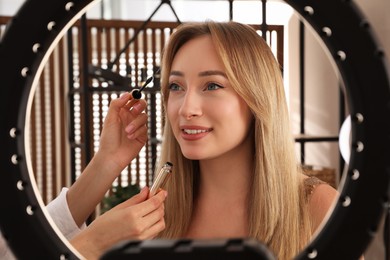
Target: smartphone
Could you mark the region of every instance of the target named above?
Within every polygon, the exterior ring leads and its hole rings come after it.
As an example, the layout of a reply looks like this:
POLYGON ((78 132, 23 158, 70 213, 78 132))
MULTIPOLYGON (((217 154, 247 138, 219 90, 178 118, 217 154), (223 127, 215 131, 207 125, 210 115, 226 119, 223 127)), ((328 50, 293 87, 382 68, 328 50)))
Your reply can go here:
POLYGON ((161 169, 155 179, 149 193, 149 197, 151 197, 155 195, 159 189, 161 187, 164 185, 168 178, 171 174, 173 165, 171 162, 166 162, 161 169))

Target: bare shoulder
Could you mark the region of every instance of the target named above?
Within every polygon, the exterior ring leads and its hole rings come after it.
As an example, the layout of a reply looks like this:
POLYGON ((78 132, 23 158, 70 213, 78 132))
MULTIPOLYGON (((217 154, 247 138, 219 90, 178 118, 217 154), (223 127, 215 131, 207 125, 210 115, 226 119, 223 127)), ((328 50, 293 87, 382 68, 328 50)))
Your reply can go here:
MULTIPOLYGON (((305 177, 304 182, 307 195, 308 203, 312 224, 312 232, 315 232, 321 224, 326 217, 329 212, 330 214, 334 204, 339 196, 339 192, 334 188, 325 182, 321 181, 314 177, 305 177)), ((364 256, 360 256, 359 260, 365 260, 364 256)))
POLYGON ((337 190, 325 182, 313 180, 309 177, 310 178, 305 179, 305 183, 315 183, 310 185, 310 194, 308 194, 308 204, 311 218, 313 226, 313 231, 317 229, 317 228, 321 223, 323 219, 327 216, 329 210, 333 208, 334 203, 336 200, 339 194, 337 190))

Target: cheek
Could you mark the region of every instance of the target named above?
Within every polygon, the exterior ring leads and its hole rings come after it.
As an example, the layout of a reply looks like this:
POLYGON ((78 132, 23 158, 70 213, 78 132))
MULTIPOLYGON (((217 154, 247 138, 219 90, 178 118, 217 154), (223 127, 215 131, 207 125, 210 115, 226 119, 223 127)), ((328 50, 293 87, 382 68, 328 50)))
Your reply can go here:
POLYGON ((241 100, 237 98, 233 98, 228 101, 230 102, 224 102, 218 105, 214 105, 212 110, 216 110, 217 107, 226 114, 234 121, 239 122, 247 122, 251 121, 252 116, 253 117, 248 105, 241 100))
POLYGON ((245 105, 242 110, 242 116, 243 120, 245 120, 246 121, 248 125, 252 125, 252 121, 254 120, 254 116, 252 112, 247 105, 245 105))
POLYGON ((168 101, 166 109, 167 120, 168 120, 171 126, 173 132, 176 138, 178 137, 179 131, 179 121, 178 123, 179 118, 178 113, 178 109, 177 105, 174 104, 176 103, 170 102, 168 101))
POLYGON ((245 103, 241 102, 237 102, 237 105, 232 113, 235 117, 235 123, 240 129, 242 131, 246 134, 249 132, 252 125, 253 118, 254 118, 252 113, 248 106, 245 103))
POLYGON ((245 114, 247 115, 243 115, 242 120, 242 130, 245 136, 249 134, 251 131, 252 126, 253 128, 253 117, 251 115, 245 114))
POLYGON ((177 109, 173 102, 168 101, 166 109, 168 119, 171 123, 173 122, 176 117, 177 119, 177 109))

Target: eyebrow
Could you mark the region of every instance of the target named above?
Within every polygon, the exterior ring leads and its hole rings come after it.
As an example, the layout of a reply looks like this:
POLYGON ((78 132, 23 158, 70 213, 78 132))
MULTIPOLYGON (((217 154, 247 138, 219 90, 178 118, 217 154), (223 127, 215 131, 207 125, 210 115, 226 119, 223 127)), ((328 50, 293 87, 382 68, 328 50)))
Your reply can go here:
MULTIPOLYGON (((207 71, 203 71, 199 73, 198 72, 198 76, 203 77, 215 75, 219 75, 224 77, 227 78, 227 76, 224 72, 217 70, 209 70, 207 71)), ((170 76, 184 76, 184 73, 183 73, 179 71, 171 71, 170 74, 170 76)))

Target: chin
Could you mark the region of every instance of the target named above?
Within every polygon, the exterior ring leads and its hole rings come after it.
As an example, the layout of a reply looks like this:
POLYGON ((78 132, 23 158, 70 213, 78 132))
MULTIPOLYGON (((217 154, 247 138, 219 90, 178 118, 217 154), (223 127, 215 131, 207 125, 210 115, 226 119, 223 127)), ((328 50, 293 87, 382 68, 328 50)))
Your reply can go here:
POLYGON ((183 154, 186 159, 193 160, 199 160, 203 159, 203 157, 198 155, 195 155, 191 153, 189 154, 183 153, 183 154))
POLYGON ((192 149, 188 149, 190 150, 184 151, 182 150, 183 155, 186 159, 193 160, 200 160, 205 158, 204 154, 201 154, 196 152, 192 149))

